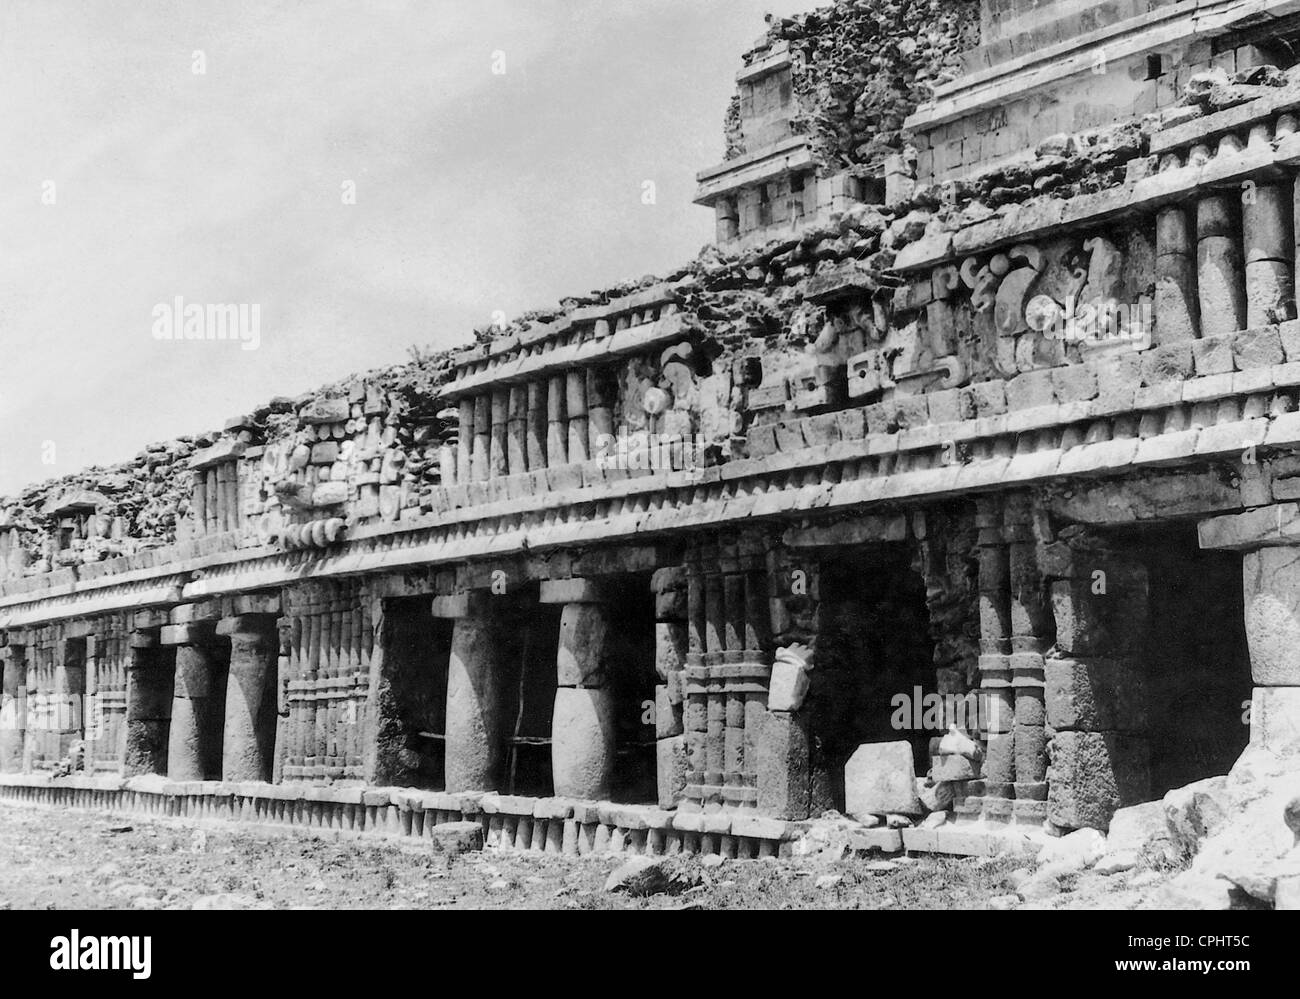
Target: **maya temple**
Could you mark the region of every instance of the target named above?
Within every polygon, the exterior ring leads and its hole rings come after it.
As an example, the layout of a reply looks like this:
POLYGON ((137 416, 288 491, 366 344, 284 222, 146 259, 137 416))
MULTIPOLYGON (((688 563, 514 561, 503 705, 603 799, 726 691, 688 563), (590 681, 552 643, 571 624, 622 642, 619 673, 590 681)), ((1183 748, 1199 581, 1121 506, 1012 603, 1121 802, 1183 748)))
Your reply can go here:
POLYGON ((86 470, 0 500, 0 799, 420 837, 477 826, 487 846, 577 854, 610 851, 779 856, 828 810, 851 817, 859 849, 982 855, 1040 836, 1108 826, 1115 811, 1229 770, 1249 745, 1283 748, 1300 739, 1300 333, 1295 300, 1300 157, 1300 10, 1298 0, 843 0, 811 14, 771 18, 738 70, 718 163, 699 172, 696 203, 716 217, 716 240, 683 266, 474 331, 471 343, 266 404, 206 433, 155 443, 121 465, 86 470))

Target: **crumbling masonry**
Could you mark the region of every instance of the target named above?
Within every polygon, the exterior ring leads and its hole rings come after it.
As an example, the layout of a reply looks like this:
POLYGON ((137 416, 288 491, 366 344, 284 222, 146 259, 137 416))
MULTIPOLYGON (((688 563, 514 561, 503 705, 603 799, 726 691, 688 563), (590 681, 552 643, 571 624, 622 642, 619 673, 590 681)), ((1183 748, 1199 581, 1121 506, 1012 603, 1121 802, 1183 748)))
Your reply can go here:
POLYGON ((807 820, 833 808, 858 819, 857 846, 988 854, 1033 829, 1105 828, 1116 809, 1227 769, 1249 741, 1279 748, 1300 737, 1300 331, 1295 302, 1300 155, 1300 16, 1292 3, 1038 0, 845 0, 817 13, 773 22, 746 59, 726 122, 726 160, 700 174, 697 201, 716 212, 717 242, 675 273, 576 298, 476 335, 475 344, 271 403, 215 432, 154 445, 131 462, 31 488, 0 506, 0 797, 431 837, 454 822, 502 848, 768 855, 788 850, 807 820))

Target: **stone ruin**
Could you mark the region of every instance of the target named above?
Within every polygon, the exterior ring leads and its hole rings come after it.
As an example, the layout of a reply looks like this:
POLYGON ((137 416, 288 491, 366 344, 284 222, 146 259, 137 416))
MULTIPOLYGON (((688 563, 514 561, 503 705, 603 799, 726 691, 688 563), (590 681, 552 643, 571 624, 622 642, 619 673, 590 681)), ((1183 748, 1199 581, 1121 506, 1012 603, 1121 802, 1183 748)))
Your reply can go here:
POLYGON ((211 432, 151 446, 132 461, 33 487, 0 504, 0 797, 430 837, 476 822, 489 845, 563 852, 790 854, 828 810, 845 814, 853 848, 990 854, 1040 838, 1155 815, 1143 845, 1179 832, 1190 851, 1234 820, 1218 791, 1252 773, 1290 774, 1300 729, 1300 329, 1295 300, 1300 154, 1300 17, 1275 0, 1201 4, 1000 0, 844 0, 814 14, 773 20, 745 59, 725 125, 725 160, 699 174, 698 202, 716 212, 717 241, 675 272, 580 296, 475 334, 474 344, 272 402, 211 432))

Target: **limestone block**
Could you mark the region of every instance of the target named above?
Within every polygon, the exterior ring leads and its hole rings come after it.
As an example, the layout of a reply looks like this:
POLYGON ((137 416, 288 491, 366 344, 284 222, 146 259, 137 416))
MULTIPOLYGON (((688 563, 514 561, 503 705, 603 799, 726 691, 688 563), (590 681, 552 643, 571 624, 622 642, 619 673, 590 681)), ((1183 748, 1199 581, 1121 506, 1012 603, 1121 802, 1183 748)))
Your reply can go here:
POLYGON ((1243 558, 1243 582, 1245 605, 1245 627, 1254 683, 1264 686, 1300 686, 1300 548, 1269 547, 1246 553, 1243 558))
POLYGON ((1300 687, 1270 687, 1258 686, 1254 689, 1251 705, 1250 726, 1252 743, 1277 752, 1300 747, 1300 687))
POLYGON ((777 661, 772 668, 768 698, 768 709, 774 711, 796 711, 801 707, 807 695, 810 684, 809 674, 805 667, 793 662, 785 661, 777 661))
POLYGON ((887 814, 920 815, 924 810, 916 793, 916 778, 912 746, 907 742, 863 744, 853 753, 845 767, 845 800, 847 814, 860 820, 872 815, 887 814))
POLYGON ((1045 729, 1041 726, 1017 724, 1014 730, 1015 738, 1014 748, 1016 781, 1020 784, 1038 783, 1044 780, 1047 768, 1047 735, 1045 729))
POLYGON ((1134 664, 1126 660, 1097 657, 1053 658, 1045 660, 1045 701, 1047 724, 1057 730, 1112 731, 1141 731, 1147 726, 1147 709, 1144 677, 1134 664))
POLYGON ((811 805, 812 778, 810 721, 798 713, 765 712, 760 726, 756 746, 756 768, 759 812, 780 818, 807 819, 811 805))
POLYGON ((668 684, 658 684, 655 689, 655 716, 656 738, 663 739, 679 735, 683 732, 681 713, 675 709, 670 698, 668 684))
POLYGON ((1196 376, 1201 377, 1232 372, 1235 368, 1233 353, 1233 345, 1235 337, 1231 334, 1222 334, 1193 341, 1192 347, 1196 376))
POLYGON ((943 783, 979 779, 983 774, 981 761, 956 754, 936 754, 933 760, 931 775, 931 780, 943 783))
POLYGON ((1275 365, 1283 363, 1284 356, 1280 338, 1276 329, 1269 327, 1239 331, 1232 339, 1232 345, 1234 361, 1237 370, 1244 370, 1275 365))
POLYGON ((1144 572, 1122 573, 1118 570, 1098 568, 1097 572, 1104 573, 1105 590, 1098 593, 1100 576, 1054 581, 1051 585, 1051 605, 1056 625, 1056 644, 1064 652, 1079 655, 1110 655, 1139 648, 1144 639, 1147 585, 1144 572))
POLYGON ((995 734, 990 734, 987 739, 984 763, 984 776, 990 781, 1001 783, 1010 783, 1015 781, 1015 733, 1014 728, 1011 732, 995 734))
POLYGON ((658 741, 656 745, 657 779, 657 796, 659 808, 674 808, 683 795, 686 783, 688 759, 685 736, 680 735, 658 741))
POLYGON ((1068 828, 1088 827, 1105 830, 1116 809, 1146 800, 1150 797, 1150 750, 1146 738, 1111 732, 1060 732, 1053 737, 1049 745, 1049 818, 1054 824, 1068 828))
POLYGON ((471 821, 459 821, 438 824, 432 827, 427 834, 434 852, 454 854, 481 850, 483 846, 483 830, 480 823, 471 821))

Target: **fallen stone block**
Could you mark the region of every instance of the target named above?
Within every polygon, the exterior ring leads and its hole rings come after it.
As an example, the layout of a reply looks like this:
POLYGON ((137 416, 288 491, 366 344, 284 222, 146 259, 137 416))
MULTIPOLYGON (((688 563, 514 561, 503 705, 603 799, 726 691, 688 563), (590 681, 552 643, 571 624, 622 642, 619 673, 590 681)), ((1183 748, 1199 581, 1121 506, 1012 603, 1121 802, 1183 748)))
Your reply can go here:
POLYGON ((480 822, 460 821, 434 825, 427 831, 434 852, 456 854, 481 850, 483 846, 483 831, 480 822))
POLYGON ((916 793, 916 778, 912 748, 907 741, 861 745, 854 753, 845 767, 845 792, 846 812, 855 818, 880 814, 893 813, 908 815, 921 815, 925 811, 916 793))

